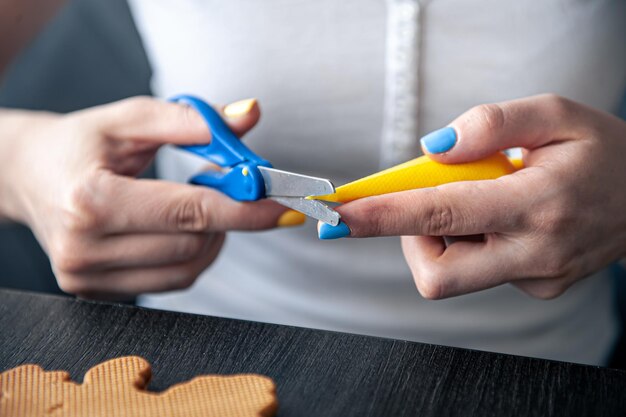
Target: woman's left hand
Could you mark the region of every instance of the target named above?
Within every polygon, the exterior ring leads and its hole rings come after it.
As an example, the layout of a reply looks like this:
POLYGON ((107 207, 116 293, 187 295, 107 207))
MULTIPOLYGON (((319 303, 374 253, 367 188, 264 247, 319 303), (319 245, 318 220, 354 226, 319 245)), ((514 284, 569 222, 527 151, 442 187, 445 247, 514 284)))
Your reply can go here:
POLYGON ((477 160, 495 152, 515 147, 523 147, 525 168, 496 180, 452 183, 433 188, 415 190, 361 199, 337 208, 354 237, 401 235, 404 253, 419 291, 425 298, 438 299, 477 291, 509 282, 535 297, 546 299, 558 296, 577 281, 626 255, 626 122, 611 115, 553 95, 543 95, 503 103, 478 106, 459 117, 449 126, 422 139, 423 150, 438 162, 457 163, 477 160), (473 235, 484 234, 482 241, 460 239, 447 246, 443 237, 473 235))

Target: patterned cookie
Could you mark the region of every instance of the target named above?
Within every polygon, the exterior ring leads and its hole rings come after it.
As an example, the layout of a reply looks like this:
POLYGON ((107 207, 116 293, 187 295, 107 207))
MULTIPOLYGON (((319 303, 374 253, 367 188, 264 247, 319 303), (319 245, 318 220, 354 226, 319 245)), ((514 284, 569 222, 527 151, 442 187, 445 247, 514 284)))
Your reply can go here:
POLYGON ((210 375, 196 377, 189 381, 175 385, 160 393, 146 391, 151 375, 150 364, 142 357, 130 356, 113 359, 94 366, 86 374, 82 385, 71 381, 68 373, 63 371, 45 371, 37 365, 25 365, 3 372, 0 376, 0 416, 5 417, 157 417, 266 417, 275 415, 277 407, 274 383, 269 377, 251 374, 226 376, 210 375))

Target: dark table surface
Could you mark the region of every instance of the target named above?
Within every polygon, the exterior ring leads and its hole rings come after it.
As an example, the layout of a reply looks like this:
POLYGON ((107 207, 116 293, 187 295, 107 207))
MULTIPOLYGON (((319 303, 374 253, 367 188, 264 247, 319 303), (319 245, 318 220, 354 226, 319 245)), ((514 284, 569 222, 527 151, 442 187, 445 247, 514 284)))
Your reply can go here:
POLYGON ((126 355, 140 355, 153 365, 153 379, 149 388, 158 391, 201 374, 260 373, 272 377, 278 386, 279 416, 525 416, 611 416, 626 415, 626 372, 609 369, 424 344, 284 326, 151 310, 128 306, 80 301, 65 297, 51 296, 0 289, 0 371, 26 363, 36 363, 48 370, 61 369, 69 371, 73 379, 81 381, 86 370, 103 360, 126 355))

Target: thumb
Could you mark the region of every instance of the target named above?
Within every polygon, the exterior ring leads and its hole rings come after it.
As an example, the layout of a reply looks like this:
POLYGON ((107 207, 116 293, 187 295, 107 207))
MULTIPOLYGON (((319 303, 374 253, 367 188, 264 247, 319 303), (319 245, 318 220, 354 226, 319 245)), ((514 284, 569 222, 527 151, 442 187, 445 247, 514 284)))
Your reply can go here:
POLYGON ((461 115, 448 126, 424 136, 421 140, 422 150, 433 159, 442 163, 459 163, 473 161, 484 158, 496 152, 516 147, 534 149, 555 142, 574 138, 577 132, 584 124, 578 104, 558 96, 550 95, 542 95, 501 103, 480 105, 461 115))
MULTIPOLYGON (((134 97, 88 110, 87 114, 103 133, 110 137, 125 140, 164 144, 168 143, 180 145, 209 143, 211 137, 209 129, 201 115, 192 108, 183 104, 168 102, 149 97, 134 97)), ((220 113, 229 126, 237 136, 241 136, 251 129, 258 121, 260 117, 260 110, 256 99, 247 99, 220 108, 220 113)))

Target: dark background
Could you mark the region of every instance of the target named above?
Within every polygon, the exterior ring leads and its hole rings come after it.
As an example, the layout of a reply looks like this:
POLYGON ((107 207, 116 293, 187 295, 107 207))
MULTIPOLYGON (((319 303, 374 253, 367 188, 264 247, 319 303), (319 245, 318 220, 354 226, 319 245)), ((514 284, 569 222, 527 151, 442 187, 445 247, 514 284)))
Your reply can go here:
MULTIPOLYGON (((7 107, 65 112, 105 103, 131 96, 151 94, 149 83, 152 72, 125 0, 73 0, 16 60, 0 84, 0 107, 7 107)), ((53 293, 61 293, 56 283, 47 257, 29 230, 19 225, 5 224, 0 226, 0 287, 23 289, 53 293)), ((616 278, 616 295, 623 323, 626 323, 626 275, 621 267, 615 266, 616 278)), ((610 366, 626 369, 626 338, 622 337, 610 366)), ((621 111, 622 116, 626 115, 626 96, 621 111)))

